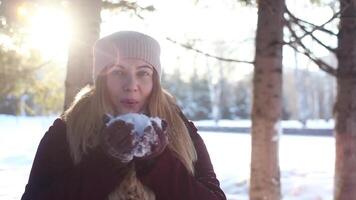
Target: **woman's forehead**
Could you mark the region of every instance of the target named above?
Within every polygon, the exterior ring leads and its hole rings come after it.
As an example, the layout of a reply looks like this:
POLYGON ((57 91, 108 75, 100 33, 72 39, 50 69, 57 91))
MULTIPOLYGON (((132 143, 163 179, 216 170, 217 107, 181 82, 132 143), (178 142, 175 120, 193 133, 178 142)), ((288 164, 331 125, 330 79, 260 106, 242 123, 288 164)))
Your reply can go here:
POLYGON ((124 69, 128 68, 143 69, 149 69, 153 70, 153 68, 150 64, 145 61, 140 59, 130 58, 126 58, 124 59, 118 59, 114 65, 114 67, 124 68, 124 69))

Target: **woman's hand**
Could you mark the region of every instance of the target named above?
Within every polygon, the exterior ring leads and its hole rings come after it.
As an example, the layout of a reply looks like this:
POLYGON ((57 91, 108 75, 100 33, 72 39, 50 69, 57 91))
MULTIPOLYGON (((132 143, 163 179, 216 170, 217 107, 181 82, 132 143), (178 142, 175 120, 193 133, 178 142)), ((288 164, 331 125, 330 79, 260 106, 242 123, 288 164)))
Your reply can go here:
POLYGON ((164 120, 151 120, 151 126, 147 126, 144 130, 143 135, 140 135, 134 131, 134 125, 126 122, 120 119, 116 119, 109 123, 110 117, 104 115, 104 122, 108 125, 103 129, 102 134, 102 140, 101 145, 107 154, 123 163, 129 163, 132 159, 139 160, 147 160, 155 157, 159 155, 163 152, 166 147, 168 143, 167 130, 167 122, 164 120), (151 149, 145 153, 145 151, 141 151, 146 148, 151 149))
POLYGON ((127 163, 131 161, 132 159, 132 153, 131 153, 134 147, 134 144, 133 125, 124 121, 121 120, 117 120, 105 127, 102 132, 102 138, 101 145, 107 154, 123 163, 127 163))
POLYGON ((155 157, 159 155, 163 152, 166 147, 168 143, 167 128, 167 123, 165 120, 161 120, 161 124, 159 126, 155 120, 151 120, 151 122, 152 126, 148 126, 144 131, 145 133, 143 134, 148 134, 152 135, 153 134, 157 135, 157 141, 152 144, 151 145, 151 152, 148 154, 142 157, 135 157, 135 160, 147 160, 155 157))

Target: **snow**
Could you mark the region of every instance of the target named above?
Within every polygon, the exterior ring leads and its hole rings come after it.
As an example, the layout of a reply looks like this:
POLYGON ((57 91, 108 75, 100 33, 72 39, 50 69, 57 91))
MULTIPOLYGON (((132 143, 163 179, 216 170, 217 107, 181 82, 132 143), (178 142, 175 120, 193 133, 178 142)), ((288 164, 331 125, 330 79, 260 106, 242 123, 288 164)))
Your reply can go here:
POLYGON ((197 126, 214 126, 231 127, 250 127, 251 125, 251 121, 249 120, 219 120, 216 124, 214 121, 210 120, 198 120, 200 121, 196 121, 195 124, 197 126))
MULTIPOLYGON (((281 124, 282 128, 294 128, 299 129, 303 128, 316 129, 333 129, 334 125, 334 120, 327 120, 329 121, 321 120, 307 120, 304 127, 302 122, 295 120, 284 120, 286 121, 281 121, 281 124)), ((249 120, 219 120, 217 123, 212 120, 202 120, 194 122, 196 125, 201 127, 204 126, 208 126, 229 127, 240 127, 247 128, 251 127, 251 121, 249 120)))
POLYGON ((157 123, 158 127, 161 127, 161 120, 157 117, 151 118, 143 114, 133 113, 130 113, 122 115, 113 117, 109 115, 110 119, 106 126, 109 126, 115 122, 121 120, 134 125, 134 129, 132 133, 134 137, 133 140, 134 148, 130 153, 118 154, 113 146, 110 149, 111 154, 118 158, 122 161, 126 163, 130 161, 135 157, 142 157, 151 154, 151 148, 158 143, 158 136, 155 131, 153 127, 152 122, 153 121, 157 123))
MULTIPOLYGON (((282 194, 285 200, 317 200, 332 200, 334 161, 334 139, 330 137, 300 136, 282 135, 280 138, 280 150, 279 154, 281 174, 282 194)), ((216 132, 205 132, 201 134, 206 144, 216 172, 222 187, 230 200, 248 200, 248 186, 250 170, 251 139, 249 135, 243 134, 215 133, 216 132)))
MULTIPOLYGON (((280 161, 282 192, 283 199, 288 200, 332 200, 333 185, 334 163, 335 156, 334 147, 334 137, 301 136, 291 135, 282 135, 279 137, 280 151, 280 161)), ((0 199, 7 200, 20 199, 26 185, 34 156, 39 142, 42 136, 52 123, 56 117, 15 117, 0 115, 0 199)), ((200 132, 206 144, 216 173, 229 200, 248 200, 248 194, 249 176, 250 170, 251 139, 249 134, 238 134, 211 132, 200 132)), ((319 124, 316 122, 309 122, 319 128, 329 128, 330 122, 319 124)), ((251 123, 247 120, 242 122, 232 121, 223 122, 229 124, 236 124, 251 123)))
POLYGON ((145 132, 145 134, 141 136, 135 138, 134 142, 136 146, 133 152, 133 156, 138 157, 144 157, 144 156, 152 154, 152 146, 154 146, 158 144, 158 135, 155 133, 153 128, 150 129, 150 132, 145 132))
POLYGON ((154 122, 161 130, 162 128, 162 119, 161 119, 158 117, 152 117, 150 118, 151 120, 152 126, 154 122))
POLYGON ((144 134, 144 130, 146 127, 151 125, 151 122, 149 117, 143 114, 133 113, 130 113, 122 115, 119 116, 111 117, 110 121, 107 123, 107 127, 116 121, 121 120, 134 125, 134 132, 141 136, 144 134))

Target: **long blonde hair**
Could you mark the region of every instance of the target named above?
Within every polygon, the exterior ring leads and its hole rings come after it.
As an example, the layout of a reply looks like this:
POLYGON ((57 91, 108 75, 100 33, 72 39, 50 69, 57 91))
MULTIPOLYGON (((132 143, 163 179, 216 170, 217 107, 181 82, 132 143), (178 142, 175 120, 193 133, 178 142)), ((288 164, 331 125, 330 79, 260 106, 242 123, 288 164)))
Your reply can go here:
MULTIPOLYGON (((71 106, 63 113, 62 118, 66 123, 67 127, 67 138, 70 149, 71 155, 75 164, 79 163, 90 148, 93 148, 99 144, 99 134, 104 125, 102 118, 105 113, 116 115, 115 111, 109 102, 108 91, 106 85, 106 76, 102 73, 97 78, 95 82, 95 86, 87 86, 79 92, 71 106)), ((194 163, 197 159, 195 148, 187 128, 179 113, 180 111, 173 97, 161 87, 156 71, 153 76, 153 89, 149 98, 148 105, 148 114, 153 117, 159 117, 166 120, 168 124, 167 132, 169 141, 168 148, 175 152, 190 173, 194 175, 194 163)), ((138 185, 144 191, 151 193, 148 188, 145 188, 135 177, 135 173, 131 172, 127 177, 126 184, 131 185, 138 185)), ((118 187, 116 191, 110 195, 110 199, 120 199, 117 194, 124 193, 123 187, 118 187)), ((152 195, 148 195, 149 199, 154 199, 152 195)))

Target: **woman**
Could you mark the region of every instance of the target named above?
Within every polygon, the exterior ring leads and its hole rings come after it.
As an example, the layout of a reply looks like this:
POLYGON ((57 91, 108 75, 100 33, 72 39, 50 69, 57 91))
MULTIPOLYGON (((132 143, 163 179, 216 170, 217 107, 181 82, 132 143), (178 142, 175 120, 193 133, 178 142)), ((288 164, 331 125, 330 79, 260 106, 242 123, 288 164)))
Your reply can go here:
POLYGON ((96 200, 107 199, 111 200, 124 199, 191 200, 222 200, 226 198, 220 187, 212 166, 209 156, 203 141, 193 124, 186 119, 175 103, 172 96, 161 88, 160 81, 161 71, 160 58, 160 46, 156 40, 144 34, 131 31, 123 31, 112 34, 97 41, 94 47, 94 86, 85 88, 79 92, 70 108, 50 127, 40 142, 33 164, 29 180, 22 198, 23 200, 32 199, 71 199, 96 200), (142 157, 124 161, 118 156, 133 149, 132 125, 119 120, 113 123, 106 124, 102 117, 108 114, 115 116, 128 113, 143 113, 149 116, 164 119, 164 124, 153 124, 153 130, 158 136, 158 140, 152 148, 152 152, 142 157))

